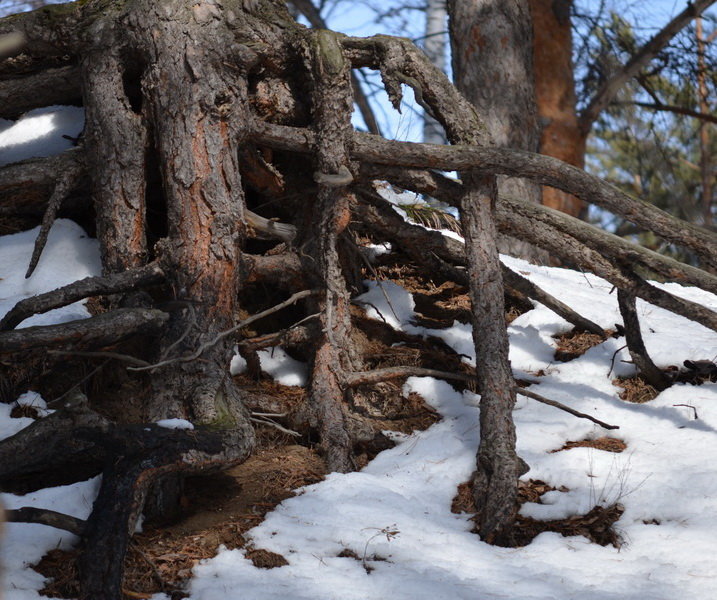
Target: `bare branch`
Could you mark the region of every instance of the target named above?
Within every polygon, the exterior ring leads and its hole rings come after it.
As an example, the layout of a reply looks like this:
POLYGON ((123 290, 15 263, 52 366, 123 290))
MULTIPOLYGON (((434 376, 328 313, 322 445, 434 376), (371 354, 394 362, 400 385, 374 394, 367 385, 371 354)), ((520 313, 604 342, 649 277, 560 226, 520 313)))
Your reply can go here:
POLYGON ((476 383, 476 376, 425 368, 409 366, 398 366, 359 372, 347 373, 345 377, 345 382, 348 387, 355 387, 361 385, 371 384, 393 379, 403 378, 412 376, 423 377, 431 377, 443 379, 462 381, 468 383, 476 383))
POLYGON ((632 101, 630 102, 620 102, 615 104, 624 105, 632 105, 656 111, 669 112, 695 118, 706 122, 717 123, 717 117, 713 114, 696 111, 682 106, 668 105, 660 103, 649 103, 632 101))
MULTIPOLYGON (((717 268, 717 237, 714 233, 676 218, 645 201, 629 196, 617 188, 578 168, 551 157, 514 149, 467 146, 445 146, 392 141, 368 134, 355 133, 351 152, 352 158, 384 165, 445 170, 474 170, 527 178, 562 190, 608 210, 677 244, 690 248, 698 254, 705 264, 717 268)), ((310 152, 314 145, 314 135, 308 130, 254 122, 254 136, 266 145, 301 152, 310 152)))
MULTIPOLYGON (((590 248, 625 265, 641 265, 667 279, 688 285, 693 285, 717 294, 717 276, 703 270, 627 241, 559 211, 519 199, 502 196, 496 207, 496 219, 500 231, 510 233, 515 215, 521 215, 531 221, 543 223, 575 238, 590 248)), ((431 171, 400 169, 388 167, 367 165, 362 168, 362 174, 373 179, 382 179, 390 181, 406 189, 430 195, 456 207, 461 187, 460 182, 431 171)), ((447 238, 445 244, 453 255, 463 252, 456 249, 461 243, 447 238)))
POLYGON ((583 131, 588 132, 599 115, 609 104, 625 83, 640 72, 670 41, 673 37, 694 19, 712 5, 716 0, 696 0, 692 2, 688 2, 687 7, 670 21, 665 27, 654 36, 620 69, 609 77, 602 85, 580 116, 579 121, 583 131))
POLYGON ((57 213, 64 199, 78 181, 84 169, 79 163, 75 163, 74 167, 69 169, 60 175, 53 192, 49 200, 42 222, 41 227, 35 242, 32 254, 25 278, 29 278, 35 270, 47 241, 50 230, 55 221, 57 213))
POLYGON ((518 388, 517 393, 530 398, 547 405, 552 406, 580 418, 588 419, 606 429, 610 430, 619 429, 619 426, 611 425, 597 419, 591 416, 573 409, 561 403, 544 397, 534 392, 519 388, 518 388))
MULTIPOLYGON (((351 373, 347 375, 346 383, 351 387, 411 376, 426 377, 433 377, 442 379, 463 381, 469 383, 476 383, 476 376, 408 366, 398 366, 364 372, 351 373)), ((538 394, 518 387, 517 393, 567 412, 577 417, 587 419, 607 429, 619 429, 618 426, 608 424, 586 414, 573 409, 561 403, 538 394)))
POLYGON ((129 363, 136 366, 148 366, 150 363, 138 358, 129 355, 113 352, 104 352, 98 351, 94 352, 90 351, 71 351, 52 350, 48 351, 48 355, 69 356, 74 356, 88 358, 98 358, 119 360, 120 361, 129 363))
POLYGON ((20 78, 16 78, 0 81, 0 118, 15 119, 30 109, 58 104, 69 104, 81 97, 80 75, 78 66, 68 66, 43 71, 20 78))
POLYGON ((625 330, 625 336, 629 352, 640 375, 656 390, 661 391, 669 387, 670 383, 667 377, 654 363, 647 352, 642 338, 639 320, 636 309, 636 300, 634 295, 618 288, 618 302, 625 330))
POLYGON ((78 320, 58 325, 28 327, 24 329, 8 331, 0 333, 0 354, 44 348, 51 346, 62 346, 71 345, 73 349, 81 349, 89 347, 101 347, 113 344, 141 332, 143 334, 160 329, 169 320, 169 315, 162 311, 150 309, 124 308, 85 319, 78 320))
MULTIPOLYGON (((362 196, 370 205, 360 203, 356 208, 363 221, 388 239, 396 242, 419 263, 428 265, 430 270, 443 274, 448 278, 463 284, 467 281, 467 274, 453 265, 456 264, 465 265, 465 254, 464 245, 460 242, 436 232, 429 231, 422 227, 407 223, 388 206, 386 201, 374 194, 362 190, 362 196)), ((603 335, 604 331, 600 326, 580 315, 564 303, 502 264, 502 275, 507 286, 543 304, 579 329, 603 335)), ((412 190, 411 173, 404 173, 402 178, 399 174, 398 183, 412 190)), ((499 229, 501 223, 498 217, 499 229)), ((501 228, 504 232, 508 228, 501 228)))
POLYGON ((40 9, 28 12, 15 14, 0 19, 0 34, 22 34, 25 42, 19 46, 15 43, 14 53, 20 51, 32 55, 41 55, 52 56, 74 54, 83 42, 82 37, 76 34, 77 27, 83 16, 82 3, 70 3, 66 4, 46 6, 40 9))

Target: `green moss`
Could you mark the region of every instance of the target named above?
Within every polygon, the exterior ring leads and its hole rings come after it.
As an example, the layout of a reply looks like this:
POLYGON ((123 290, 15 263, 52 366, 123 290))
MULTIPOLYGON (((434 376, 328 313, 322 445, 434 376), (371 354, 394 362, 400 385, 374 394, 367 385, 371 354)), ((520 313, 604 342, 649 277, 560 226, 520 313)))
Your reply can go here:
POLYGON ((236 427, 236 420, 231 411, 226 401, 224 393, 220 390, 218 390, 214 402, 216 410, 216 417, 211 422, 204 424, 209 430, 224 430, 236 427))

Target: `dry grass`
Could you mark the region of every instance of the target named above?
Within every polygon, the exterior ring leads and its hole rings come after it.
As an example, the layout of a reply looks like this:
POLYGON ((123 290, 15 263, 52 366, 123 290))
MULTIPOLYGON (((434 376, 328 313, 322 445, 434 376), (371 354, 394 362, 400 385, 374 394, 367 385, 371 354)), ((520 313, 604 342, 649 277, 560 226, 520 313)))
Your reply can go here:
POLYGON ((571 331, 554 337, 558 344, 555 353, 555 359, 565 363, 581 356, 591 348, 603 343, 612 332, 606 331, 604 336, 587 332, 577 332, 571 329, 571 331))
POLYGON ((568 450, 575 448, 586 447, 614 453, 622 453, 627 447, 624 441, 616 438, 606 437, 602 437, 595 439, 590 439, 578 441, 567 441, 561 448, 550 451, 553 453, 568 450))
POLYGON ((660 392, 639 376, 634 377, 619 377, 612 381, 614 385, 623 389, 620 395, 621 399, 628 402, 640 404, 648 402, 654 399, 660 392))
MULTIPOLYGON (((620 536, 613 526, 624 511, 622 506, 616 504, 608 507, 596 506, 584 515, 578 515, 559 520, 541 521, 518 515, 516 521, 509 545, 513 547, 527 546, 538 534, 546 531, 559 533, 564 536, 582 535, 593 542, 603 546, 610 545, 619 548, 622 543, 620 536)), ((566 487, 555 488, 539 480, 530 480, 526 482, 520 481, 518 497, 519 505, 528 502, 540 502, 540 496, 549 491, 568 491, 566 487)), ((459 485, 452 504, 452 512, 460 514, 477 513, 469 481, 459 485)))

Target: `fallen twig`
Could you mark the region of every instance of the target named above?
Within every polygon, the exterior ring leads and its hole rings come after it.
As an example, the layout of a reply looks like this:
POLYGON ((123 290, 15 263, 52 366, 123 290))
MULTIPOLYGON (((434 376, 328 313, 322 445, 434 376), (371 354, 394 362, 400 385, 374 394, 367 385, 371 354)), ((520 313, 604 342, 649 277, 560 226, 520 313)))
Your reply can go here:
POLYGON ((304 290, 294 294, 286 300, 266 310, 251 316, 229 329, 221 332, 212 339, 204 343, 192 355, 162 361, 150 365, 139 367, 127 367, 131 371, 141 371, 154 370, 158 368, 181 362, 190 362, 197 359, 208 349, 214 346, 223 339, 245 327, 298 301, 316 293, 312 290, 304 290))

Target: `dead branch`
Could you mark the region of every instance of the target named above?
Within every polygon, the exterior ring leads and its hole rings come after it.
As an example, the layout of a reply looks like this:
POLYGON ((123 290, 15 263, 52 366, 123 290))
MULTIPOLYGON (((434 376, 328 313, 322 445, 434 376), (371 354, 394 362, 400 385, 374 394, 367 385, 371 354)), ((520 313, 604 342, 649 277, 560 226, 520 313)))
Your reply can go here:
MULTIPOLYGON (((388 203, 376 194, 362 190, 361 195, 366 201, 355 206, 357 211, 365 222, 389 240, 394 241, 420 264, 427 264, 432 272, 442 273, 448 278, 461 283, 467 282, 466 272, 456 268, 452 263, 465 265, 465 252, 463 243, 436 232, 429 231, 422 227, 407 223, 389 207, 388 203)), ((604 331, 600 326, 580 315, 564 303, 546 292, 525 278, 502 265, 502 273, 506 285, 543 304, 579 329, 603 335, 604 331)), ((402 179, 406 184, 406 176, 402 179)))
POLYGON ((273 239, 279 239, 289 244, 296 236, 297 228, 293 225, 279 222, 267 219, 249 210, 245 210, 245 217, 248 225, 252 228, 260 232, 273 239))
MULTIPOLYGON (((655 252, 592 226, 580 220, 545 206, 503 196, 496 207, 496 218, 500 232, 511 233, 514 214, 519 214, 529 220, 542 222, 577 239, 588 247, 625 265, 641 265, 663 277, 684 284, 693 285, 717 294, 717 277, 711 273, 655 252)), ((456 207, 461 187, 460 182, 431 171, 404 169, 366 165, 361 169, 365 177, 390 181, 405 189, 430 195, 456 207)), ((446 243, 452 251, 457 242, 450 240, 446 243)))
POLYGON ((46 244, 50 230, 55 221, 57 213, 63 201, 78 181, 83 171, 83 166, 76 162, 74 167, 69 169, 62 173, 56 183, 55 187, 47 205, 43 218, 40 230, 36 239, 28 268, 25 277, 26 279, 30 277, 34 271, 38 263, 43 250, 46 244))
POLYGON ((72 516, 47 509, 32 507, 23 507, 18 509, 6 510, 5 517, 7 522, 41 524, 64 530, 79 536, 83 535, 87 523, 83 520, 72 516))
MULTIPOLYGON (((392 141, 368 134, 354 133, 351 155, 355 159, 382 165, 445 170, 474 170, 531 179, 541 184, 557 188, 612 212, 679 245, 692 249, 707 265, 717 268, 717 235, 709 231, 671 216, 648 202, 630 196, 602 180, 556 158, 513 149, 469 146, 444 146, 392 141)), ((300 152, 310 152, 315 143, 313 133, 304 129, 255 122, 253 126, 255 139, 268 146, 300 152)))
POLYGON ((71 148, 60 154, 51 157, 33 158, 4 166, 0 168, 0 194, 4 195, 6 191, 14 188, 31 186, 48 188, 54 185, 61 174, 66 171, 75 169, 79 162, 81 166, 85 152, 81 147, 71 148))
POLYGON ((640 375, 656 390, 661 391, 670 386, 670 381, 665 375, 654 363, 647 352, 642 338, 640 325, 636 307, 636 300, 634 295, 618 288, 618 302, 625 330, 625 336, 629 352, 640 375))
POLYGON ((553 253, 566 262, 575 264, 605 279, 617 287, 631 292, 648 302, 699 323, 717 332, 717 313, 697 303, 676 296, 654 286, 635 275, 623 270, 612 261, 599 253, 585 246, 577 239, 538 222, 516 214, 513 218, 514 231, 525 239, 553 253))
POLYGON ((75 54, 83 42, 81 36, 77 36, 76 32, 82 18, 81 5, 69 9, 66 5, 46 6, 40 9, 24 13, 13 14, 0 19, 0 34, 22 34, 25 42, 18 48, 16 44, 15 53, 21 49, 24 53, 35 56, 58 56, 75 54))
POLYGON ((31 109, 59 104, 64 105, 72 103, 81 97, 79 70, 76 66, 55 68, 23 77, 0 81, 0 118, 15 119, 31 109))
POLYGON ((167 313, 154 309, 132 308, 123 308, 89 318, 56 325, 30 327, 18 330, 13 330, 0 333, 0 355, 27 350, 33 350, 56 346, 69 346, 73 349, 84 349, 90 347, 102 347, 114 344, 139 333, 146 334, 157 331, 165 325, 169 318, 167 313))
POLYGON ((410 366, 398 366, 359 372, 349 373, 345 374, 345 383, 350 387, 377 383, 393 379, 405 378, 410 376, 423 377, 430 377, 474 383, 477 381, 475 376, 432 369, 410 366))
POLYGON ((112 359, 131 364, 135 366, 148 366, 150 363, 141 359, 129 355, 113 352, 70 351, 54 350, 48 351, 48 355, 63 356, 74 356, 86 358, 93 358, 112 359))
POLYGON ((534 392, 519 388, 518 388, 517 393, 525 396, 547 405, 557 408, 577 417, 587 419, 597 424, 606 429, 610 430, 619 429, 619 426, 611 425, 597 419, 591 416, 573 409, 561 403, 544 397, 534 392))
POLYGON ((25 319, 35 314, 41 314, 60 307, 68 305, 88 297, 114 294, 155 284, 161 282, 164 277, 164 273, 157 263, 151 263, 146 266, 103 277, 89 277, 54 290, 19 301, 5 316, 0 322, 0 331, 12 330, 25 319))

